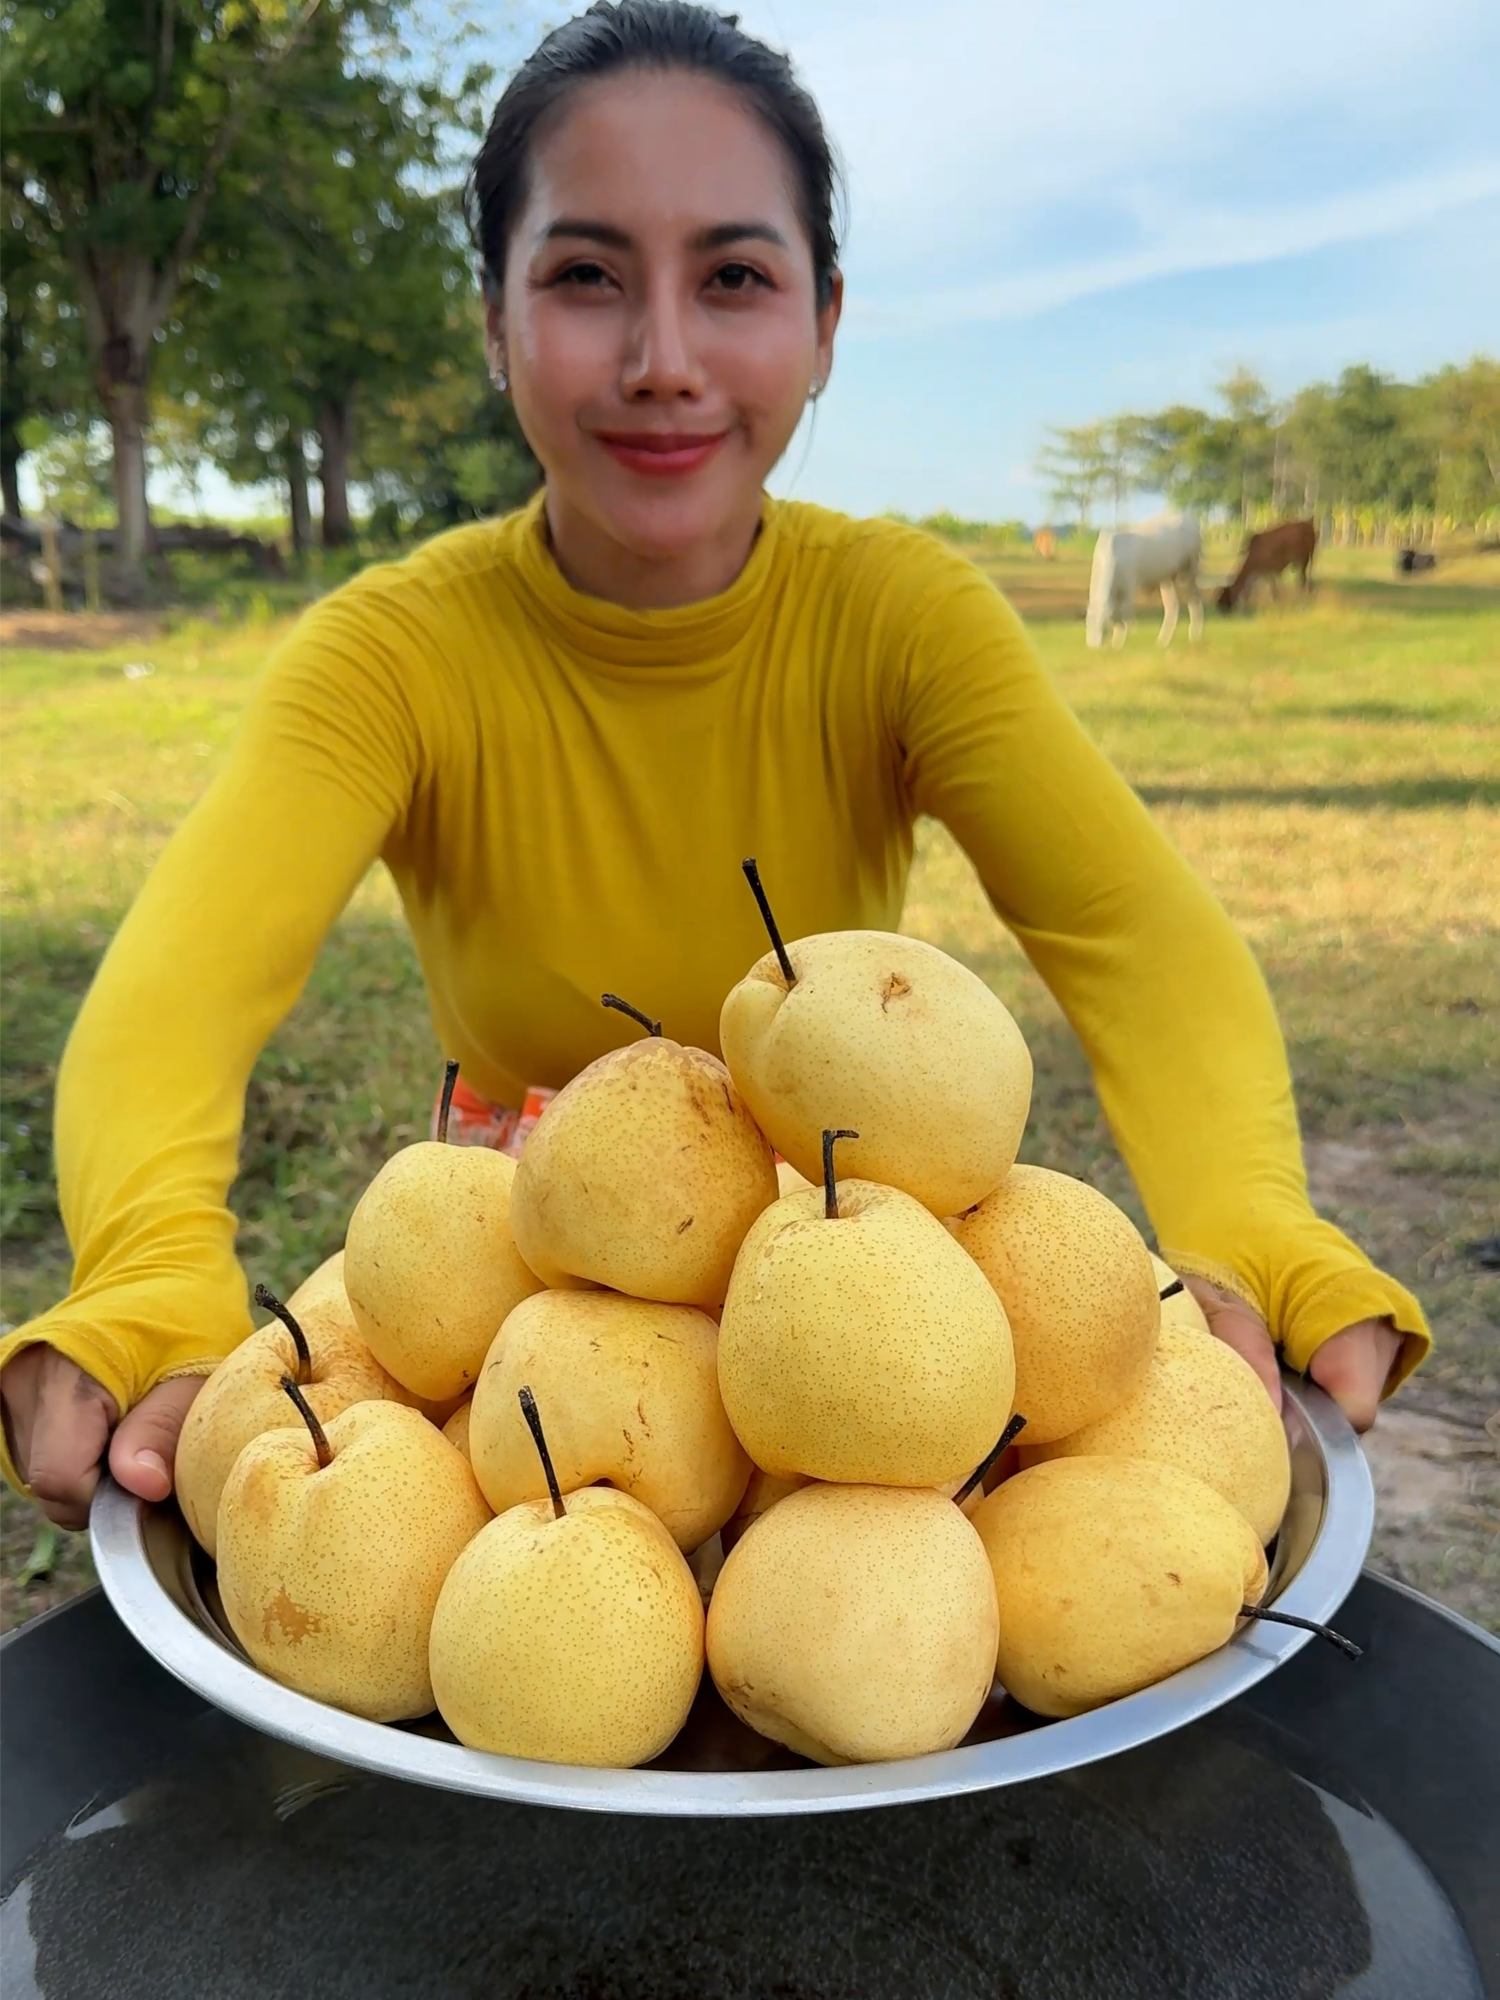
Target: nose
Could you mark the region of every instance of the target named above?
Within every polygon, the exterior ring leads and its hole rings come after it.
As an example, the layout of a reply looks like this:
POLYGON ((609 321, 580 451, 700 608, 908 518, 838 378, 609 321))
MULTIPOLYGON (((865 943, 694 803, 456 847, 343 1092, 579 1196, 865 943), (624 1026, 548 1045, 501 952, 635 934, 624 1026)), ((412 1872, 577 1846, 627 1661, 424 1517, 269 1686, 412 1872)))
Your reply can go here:
POLYGON ((704 392, 704 378, 693 340, 692 305, 670 281, 650 286, 633 317, 622 366, 621 389, 625 400, 640 402, 697 398, 704 392))

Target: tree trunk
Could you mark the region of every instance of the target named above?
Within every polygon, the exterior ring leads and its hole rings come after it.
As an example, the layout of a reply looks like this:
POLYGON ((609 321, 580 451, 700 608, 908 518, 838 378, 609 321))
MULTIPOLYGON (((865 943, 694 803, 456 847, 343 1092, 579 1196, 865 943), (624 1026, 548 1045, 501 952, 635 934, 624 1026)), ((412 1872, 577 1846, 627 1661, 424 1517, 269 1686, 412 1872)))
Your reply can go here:
POLYGON ((349 508, 348 484, 352 442, 352 408, 348 399, 329 397, 322 405, 319 424, 321 452, 320 479, 323 503, 322 522, 322 541, 325 548, 343 547, 352 539, 352 529, 349 508))
POLYGON ((137 569, 153 543, 147 497, 146 433, 148 421, 145 381, 128 379, 112 383, 105 391, 106 407, 111 429, 113 449, 113 477, 119 529, 119 544, 122 561, 132 570, 137 569))
POLYGON ((82 253, 74 259, 96 384, 112 434, 113 475, 119 530, 116 565, 121 581, 138 590, 143 583, 142 562, 153 544, 146 489, 149 374, 154 351, 154 335, 165 310, 156 292, 152 266, 143 252, 123 249, 82 253))
POLYGON ((14 426, 7 422, 0 434, 0 489, 3 493, 3 512, 14 518, 21 518, 22 512, 19 490, 18 474, 22 451, 14 426))
POLYGON ((284 444, 284 455, 288 492, 291 547, 294 556, 301 556, 311 544, 312 536, 308 473, 305 455, 303 435, 300 429, 290 428, 284 444))

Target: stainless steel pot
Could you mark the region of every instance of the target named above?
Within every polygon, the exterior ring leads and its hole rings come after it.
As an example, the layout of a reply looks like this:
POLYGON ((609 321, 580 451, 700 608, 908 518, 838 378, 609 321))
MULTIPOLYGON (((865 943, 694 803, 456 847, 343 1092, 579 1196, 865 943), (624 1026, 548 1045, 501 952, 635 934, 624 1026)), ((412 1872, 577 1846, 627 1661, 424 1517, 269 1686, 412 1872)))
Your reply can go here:
MULTIPOLYGON (((1238 1698, 1309 1643, 1310 1634, 1266 1623, 1248 1627, 1217 1652, 1153 1687, 1077 1718, 1044 1723, 997 1691, 964 1743, 951 1751, 903 1761, 825 1769, 810 1766, 738 1724, 707 1682, 685 1730, 655 1765, 627 1771, 560 1766, 475 1752, 454 1742, 438 1720, 398 1728, 362 1720, 284 1688, 251 1666, 219 1614, 211 1570, 176 1510, 139 1503, 106 1479, 96 1495, 90 1524, 94 1558, 103 1590, 126 1628, 161 1665, 208 1701, 268 1734, 348 1765, 425 1785, 526 1803, 616 1813, 716 1817, 832 1812, 979 1792, 1088 1765, 1164 1736, 1238 1698)), ((1373 1527, 1373 1488, 1358 1442, 1336 1404, 1309 1384, 1286 1382, 1285 1418, 1292 1463, 1291 1501, 1275 1547, 1268 1601, 1284 1612, 1322 1622, 1331 1620, 1359 1576, 1373 1527)))

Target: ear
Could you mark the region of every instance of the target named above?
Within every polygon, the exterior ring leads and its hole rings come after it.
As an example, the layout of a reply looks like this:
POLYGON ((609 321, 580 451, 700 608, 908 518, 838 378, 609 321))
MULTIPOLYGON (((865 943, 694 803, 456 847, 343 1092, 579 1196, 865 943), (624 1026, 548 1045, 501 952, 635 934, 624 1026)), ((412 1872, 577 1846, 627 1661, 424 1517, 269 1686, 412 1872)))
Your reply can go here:
POLYGON ((816 321, 816 349, 815 380, 826 385, 832 370, 835 335, 841 316, 844 297, 844 282, 842 272, 836 269, 832 274, 830 298, 827 304, 818 310, 816 321))
POLYGON ((497 367, 508 373, 508 364, 504 328, 503 302, 486 291, 484 309, 486 362, 491 372, 497 367))

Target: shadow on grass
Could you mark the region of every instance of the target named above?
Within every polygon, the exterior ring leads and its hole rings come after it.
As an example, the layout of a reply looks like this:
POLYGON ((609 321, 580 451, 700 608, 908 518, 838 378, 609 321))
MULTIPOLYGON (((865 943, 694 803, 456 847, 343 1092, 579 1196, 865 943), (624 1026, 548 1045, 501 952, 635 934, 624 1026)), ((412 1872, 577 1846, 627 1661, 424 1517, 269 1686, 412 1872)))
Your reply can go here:
POLYGON ((1416 811, 1475 805, 1500 806, 1500 779, 1435 776, 1426 778, 1393 779, 1367 784, 1293 785, 1144 785, 1136 788, 1145 803, 1209 807, 1252 804, 1276 807, 1303 805, 1361 811, 1381 810, 1416 811))

